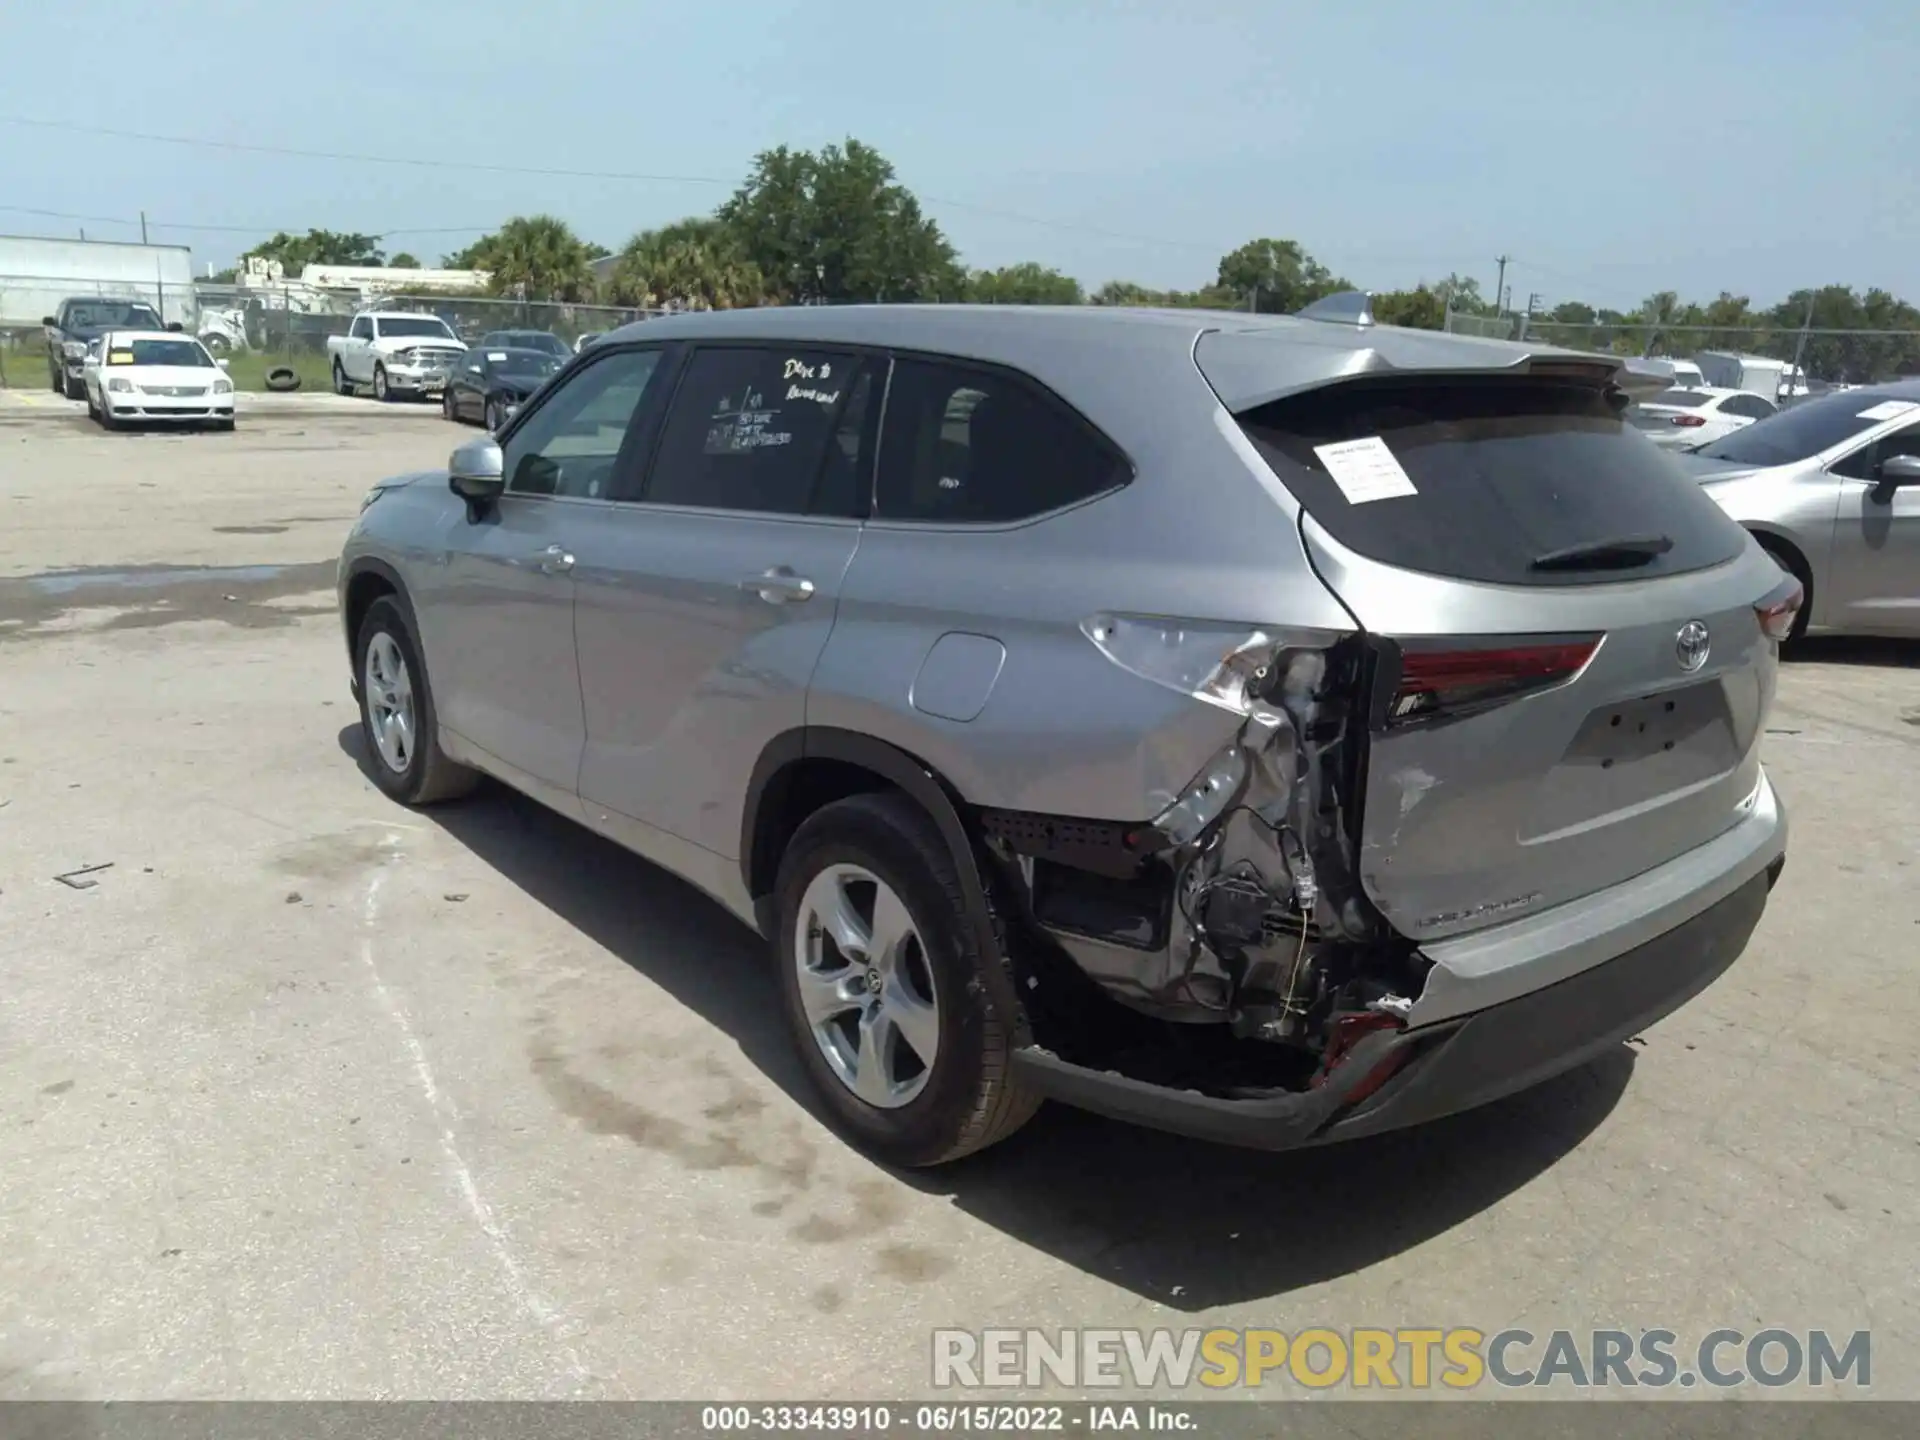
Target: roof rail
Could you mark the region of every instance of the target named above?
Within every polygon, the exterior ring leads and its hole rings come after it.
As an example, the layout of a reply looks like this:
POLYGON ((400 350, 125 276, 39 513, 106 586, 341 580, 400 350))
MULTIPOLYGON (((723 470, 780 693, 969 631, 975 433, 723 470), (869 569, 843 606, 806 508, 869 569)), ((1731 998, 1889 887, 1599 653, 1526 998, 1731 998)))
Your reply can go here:
POLYGON ((1295 314, 1300 318, 1365 327, 1374 325, 1376 321, 1372 313, 1370 293, 1361 291, 1345 291, 1326 296, 1307 305, 1295 314))

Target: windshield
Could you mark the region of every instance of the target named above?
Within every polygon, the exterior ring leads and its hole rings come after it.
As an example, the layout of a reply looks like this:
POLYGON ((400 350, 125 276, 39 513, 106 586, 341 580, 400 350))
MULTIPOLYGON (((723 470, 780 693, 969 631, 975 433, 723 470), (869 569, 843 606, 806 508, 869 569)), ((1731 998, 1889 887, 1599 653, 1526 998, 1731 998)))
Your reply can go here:
POLYGON ((488 361, 493 371, 500 374, 535 377, 544 377, 553 374, 558 369, 558 362, 554 357, 537 351, 520 349, 493 352, 488 355, 488 361))
POLYGON ((383 338, 422 337, 452 340, 456 339, 450 328, 441 320, 429 317, 407 318, 383 318, 377 319, 378 335, 383 338))
POLYGON ((134 340, 117 346, 108 352, 107 363, 112 366, 125 365, 193 367, 211 368, 214 362, 197 341, 187 339, 167 340, 134 340))
POLYGON ((1824 451, 1900 413, 1899 407, 1920 408, 1920 403, 1910 400, 1881 400, 1869 392, 1839 392, 1804 401, 1701 447, 1696 453, 1707 458, 1743 464, 1769 466, 1797 462, 1824 451))
POLYGON ((133 329, 143 328, 157 330, 166 328, 153 307, 135 303, 102 301, 71 306, 68 313, 68 326, 74 328, 104 328, 111 327, 133 329))

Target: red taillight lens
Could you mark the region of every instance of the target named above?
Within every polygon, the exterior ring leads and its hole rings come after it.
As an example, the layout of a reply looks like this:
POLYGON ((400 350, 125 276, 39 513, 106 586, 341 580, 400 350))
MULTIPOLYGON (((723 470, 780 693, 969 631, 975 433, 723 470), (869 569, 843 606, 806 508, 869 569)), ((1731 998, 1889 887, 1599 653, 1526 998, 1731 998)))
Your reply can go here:
POLYGON ((1777 643, 1790 637, 1805 597, 1804 588, 1796 577, 1787 576, 1781 584, 1755 604, 1755 612, 1763 633, 1777 643))
POLYGON ((1511 700, 1561 683, 1581 671, 1600 645, 1600 635, 1537 645, 1465 650, 1402 649, 1399 681, 1385 717, 1388 726, 1456 714, 1511 700))
POLYGON ((1705 418, 1697 415, 1682 414, 1671 417, 1671 423, 1676 426, 1687 428, 1699 427, 1705 424, 1705 418))

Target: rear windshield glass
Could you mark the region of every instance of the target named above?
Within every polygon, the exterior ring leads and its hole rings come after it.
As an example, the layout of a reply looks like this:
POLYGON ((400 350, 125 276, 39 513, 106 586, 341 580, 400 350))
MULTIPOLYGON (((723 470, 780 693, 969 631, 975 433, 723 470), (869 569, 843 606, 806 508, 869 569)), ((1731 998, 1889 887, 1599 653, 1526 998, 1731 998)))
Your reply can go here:
POLYGON ((1690 408, 1706 404, 1714 397, 1702 390, 1683 388, 1673 388, 1661 392, 1646 403, 1656 405, 1682 407, 1690 408))
POLYGON ((1307 511, 1337 540, 1361 554, 1396 567, 1468 580, 1515 585, 1562 585, 1639 579, 1706 568, 1735 558, 1744 548, 1745 535, 1677 464, 1643 439, 1596 389, 1500 378, 1416 383, 1358 383, 1288 397, 1238 417, 1248 436, 1307 511), (1371 475, 1347 475, 1344 489, 1315 447, 1367 440, 1381 441, 1404 480, 1375 461, 1371 475), (1655 542, 1608 548, 1610 541, 1655 542))
POLYGON ((1874 407, 1888 403, 1884 392, 1852 391, 1832 393, 1803 401, 1707 445, 1697 452, 1705 457, 1741 464, 1768 466, 1797 462, 1826 450, 1891 418, 1895 411, 1878 411, 1874 407))

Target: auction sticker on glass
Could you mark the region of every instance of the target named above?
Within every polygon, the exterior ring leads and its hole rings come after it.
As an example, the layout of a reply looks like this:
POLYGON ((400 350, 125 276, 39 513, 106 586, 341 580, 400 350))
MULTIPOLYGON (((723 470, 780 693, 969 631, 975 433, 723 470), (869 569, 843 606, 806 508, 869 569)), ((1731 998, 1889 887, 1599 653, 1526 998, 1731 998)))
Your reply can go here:
POLYGON ((1373 436, 1353 440, 1314 446, 1314 452, 1350 505, 1418 494, 1416 488, 1383 439, 1373 436))

